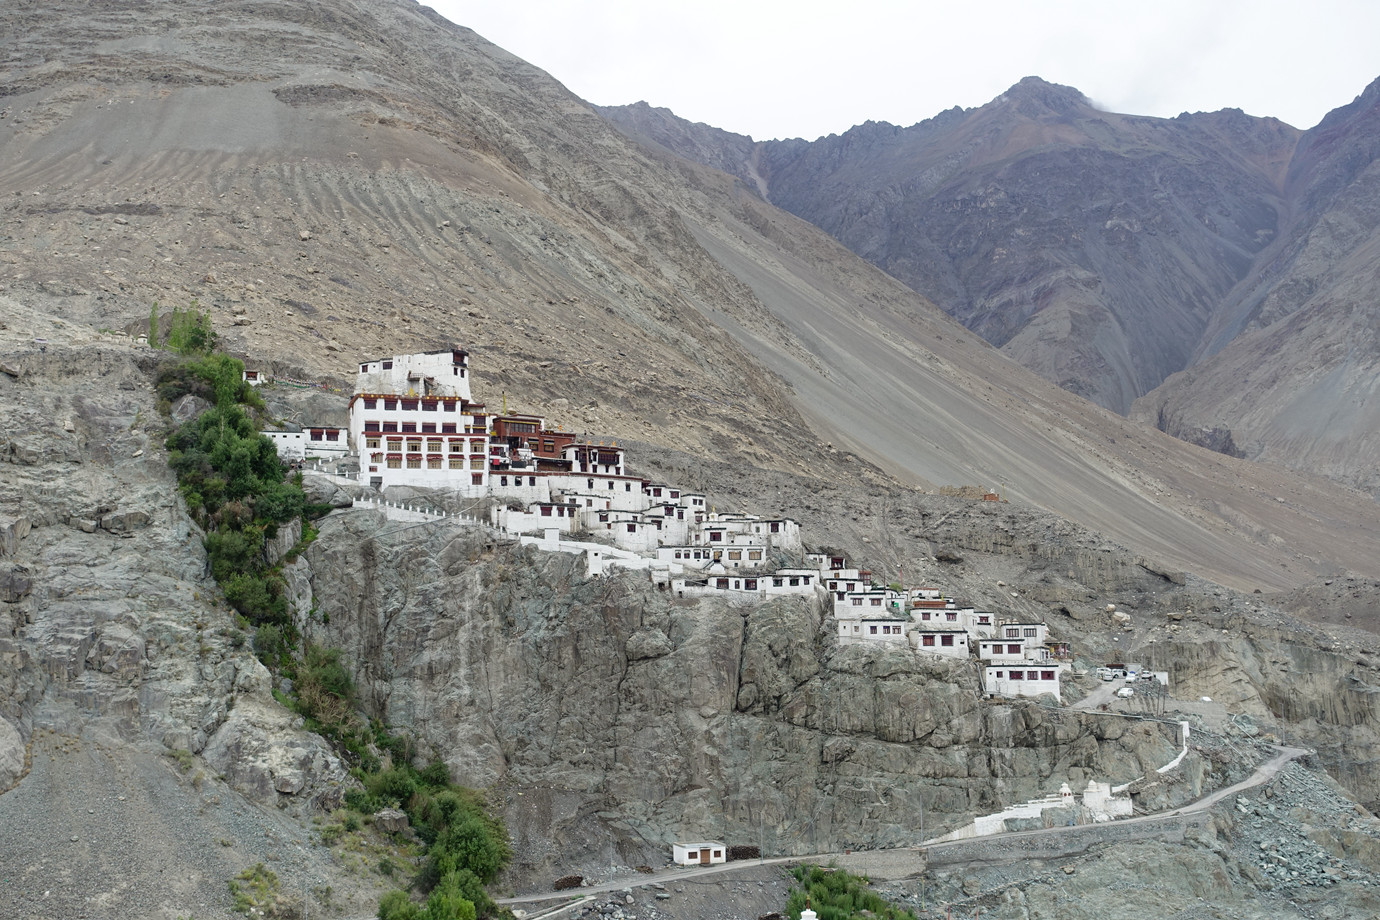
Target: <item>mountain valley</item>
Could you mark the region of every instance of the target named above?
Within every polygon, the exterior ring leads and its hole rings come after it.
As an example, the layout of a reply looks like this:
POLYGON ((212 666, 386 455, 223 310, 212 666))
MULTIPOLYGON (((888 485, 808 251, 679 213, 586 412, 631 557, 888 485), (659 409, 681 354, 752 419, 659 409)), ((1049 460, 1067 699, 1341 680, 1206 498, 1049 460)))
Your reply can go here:
MULTIPOLYGON (((1319 317, 1346 292, 1365 326, 1363 256, 1370 242, 1363 201, 1344 223, 1336 200, 1370 178, 1358 148, 1370 102, 1306 132, 1229 113, 1194 116, 1122 210, 1101 211, 1094 272, 1052 244, 1088 234, 1052 211, 1027 229, 1042 245, 980 278, 999 259, 993 229, 1057 192, 1036 158, 1013 166, 1007 114, 950 112, 912 130, 870 125, 822 145, 754 145, 661 115, 629 128, 660 146, 642 146, 542 72, 410 0, 16 5, 0 10, 0 614, 0 826, 27 829, 0 853, 0 898, 19 917, 234 917, 226 882, 262 862, 309 916, 370 917, 406 859, 373 824, 329 840, 344 793, 359 787, 347 759, 293 712, 216 582, 169 465, 156 379, 176 356, 136 342, 154 310, 205 309, 224 349, 279 382, 262 388, 269 416, 290 425, 341 424, 359 361, 461 345, 473 352, 475 398, 628 448, 633 474, 703 492, 716 507, 798 519, 810 546, 844 553, 885 583, 929 584, 1005 617, 1043 623, 1075 649, 1068 704, 1100 689, 1092 668, 1120 660, 1166 670, 1193 734, 1172 722, 984 696, 977 666, 897 648, 839 645, 822 600, 805 597, 750 603, 674 597, 636 572, 589 578, 577 562, 476 525, 402 527, 350 502, 371 490, 307 472, 307 491, 332 510, 284 572, 303 641, 342 650, 364 715, 401 733, 489 801, 512 833, 513 861, 494 894, 546 890, 565 873, 633 884, 687 835, 759 846, 766 856, 846 856, 882 848, 872 878, 910 908, 955 904, 996 917, 1144 917, 1144 891, 1166 889, 1176 917, 1353 917, 1380 911, 1370 880, 1380 864, 1377 614, 1380 536, 1361 395, 1313 461, 1264 443, 1209 374, 1291 327, 1330 355, 1339 346, 1319 317), (1140 812, 1164 812, 1247 778, 1283 743, 1310 750, 1275 778, 1166 829, 1036 855, 997 840, 952 865, 916 860, 915 845, 1001 809, 1093 780, 1127 784, 1140 812), (852 144, 901 159, 905 132, 982 161, 948 190, 950 253, 907 254, 818 171, 852 144), (894 257, 870 264, 776 200, 789 176, 839 195, 819 212, 854 216, 838 239, 894 257), (1157 225, 1155 175, 1180 203, 1209 183, 1212 226, 1188 211, 1157 225), (1080 342, 1113 338, 1123 360, 1037 349, 1062 322, 1080 342), (1020 283, 1056 305, 1019 327, 997 309, 1020 283), (1169 436, 1222 426, 1243 460, 1169 436), (1144 288, 1173 320, 1132 319, 1125 292, 1144 288), (957 290, 980 296, 961 323, 935 307, 957 290), (1297 187, 1312 204, 1287 234, 1277 216, 1297 187), (1117 414, 1045 379, 1072 374, 1117 414), (1285 280, 1308 270, 1318 281, 1287 301, 1285 280), (1181 165, 1189 150, 1213 163, 1207 180, 1181 165), (1115 253, 1142 256, 1138 271, 1117 275, 1115 253), (1259 268, 1287 235, 1289 258, 1259 268)), ((582 908, 590 918, 752 917, 785 908, 780 871, 768 866, 606 895, 582 908)), ((1026 80, 1000 104, 1112 170, 1103 142, 1150 144, 1162 125, 1094 111, 1069 90, 1026 80)), ((1293 410, 1300 418, 1365 379, 1367 339, 1320 372, 1348 382, 1293 410)), ((457 512, 455 495, 395 491, 457 512)))

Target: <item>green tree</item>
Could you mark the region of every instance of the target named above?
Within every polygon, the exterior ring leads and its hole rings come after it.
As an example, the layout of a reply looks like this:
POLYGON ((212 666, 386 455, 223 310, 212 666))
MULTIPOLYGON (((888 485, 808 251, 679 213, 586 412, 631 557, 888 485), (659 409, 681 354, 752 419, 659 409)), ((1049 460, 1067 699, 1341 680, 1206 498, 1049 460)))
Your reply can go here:
POLYGON ((148 343, 152 348, 159 348, 159 324, 158 305, 155 301, 150 308, 149 324, 148 343))

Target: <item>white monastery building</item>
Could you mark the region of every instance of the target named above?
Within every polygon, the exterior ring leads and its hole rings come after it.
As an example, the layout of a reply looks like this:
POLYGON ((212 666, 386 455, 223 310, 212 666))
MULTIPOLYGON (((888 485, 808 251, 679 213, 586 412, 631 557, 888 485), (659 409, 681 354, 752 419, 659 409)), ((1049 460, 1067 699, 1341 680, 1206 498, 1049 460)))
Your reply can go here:
MULTIPOLYGON (((992 613, 963 606, 934 586, 898 590, 874 585, 869 571, 849 567, 844 556, 804 552, 800 525, 792 519, 712 510, 703 495, 628 474, 625 450, 612 443, 590 443, 548 425, 541 416, 489 412, 472 398, 468 351, 454 347, 442 351, 382 358, 360 363, 346 429, 311 427, 299 432, 266 432, 284 459, 358 457, 361 481, 381 490, 394 486, 448 490, 466 498, 492 498, 491 524, 545 550, 585 553, 590 574, 601 574, 611 565, 643 570, 678 596, 720 596, 728 599, 791 595, 815 596, 834 615, 836 640, 842 645, 874 642, 912 649, 916 653, 967 660, 977 655, 988 694, 1007 696, 1060 695, 1060 678, 1069 669, 1067 644, 1050 641, 1044 623, 998 622, 992 613)), ((675 844, 676 863, 722 862, 726 853, 721 843, 675 844)))

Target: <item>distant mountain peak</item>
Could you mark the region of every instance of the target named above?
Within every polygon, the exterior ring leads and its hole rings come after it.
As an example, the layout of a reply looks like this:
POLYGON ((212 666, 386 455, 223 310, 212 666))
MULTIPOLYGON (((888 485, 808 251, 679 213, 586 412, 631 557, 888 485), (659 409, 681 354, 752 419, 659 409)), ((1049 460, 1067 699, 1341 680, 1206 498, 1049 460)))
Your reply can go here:
POLYGON ((1090 107, 1091 103, 1081 91, 1073 87, 1048 82, 1037 76, 1027 76, 1011 87, 996 101, 1014 103, 1022 114, 1032 115, 1039 114, 1041 110, 1059 114, 1064 114, 1090 107))

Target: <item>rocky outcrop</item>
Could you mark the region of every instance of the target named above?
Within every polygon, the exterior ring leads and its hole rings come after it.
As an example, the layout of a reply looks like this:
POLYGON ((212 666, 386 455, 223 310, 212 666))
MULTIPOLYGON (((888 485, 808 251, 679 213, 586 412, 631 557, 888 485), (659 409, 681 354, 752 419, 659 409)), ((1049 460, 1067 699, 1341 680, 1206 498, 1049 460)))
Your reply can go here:
POLYGON ((579 559, 498 545, 481 528, 454 528, 439 535, 396 532, 376 540, 383 523, 376 513, 355 511, 328 518, 305 556, 320 619, 298 621, 311 641, 345 649, 367 708, 442 757, 461 782, 523 791, 509 799, 509 818, 526 857, 541 865, 544 841, 565 840, 593 815, 629 859, 685 834, 758 842, 774 853, 914 842, 921 822, 930 833, 1045 792, 1047 784, 1104 777, 1126 782, 1171 759, 1177 746, 1163 726, 1114 723, 1026 704, 982 701, 974 665, 917 656, 910 650, 835 646, 814 599, 782 599, 744 608, 675 599, 633 575, 586 581, 579 559))
MULTIPOLYGON (((37 728, 167 748, 205 756, 209 765, 244 793, 263 802, 307 805, 337 790, 346 773, 327 745, 273 700, 266 675, 208 573, 200 532, 185 515, 161 446, 163 427, 157 416, 150 376, 132 348, 109 347, 79 362, 57 341, 24 374, 34 389, 0 389, 0 416, 29 420, 33 450, 12 451, 0 484, 0 503, 15 539, 11 554, 0 563, 0 780, 12 774, 16 735, 22 748, 37 728)), ((296 544, 301 532, 284 526, 280 541, 296 544)))

